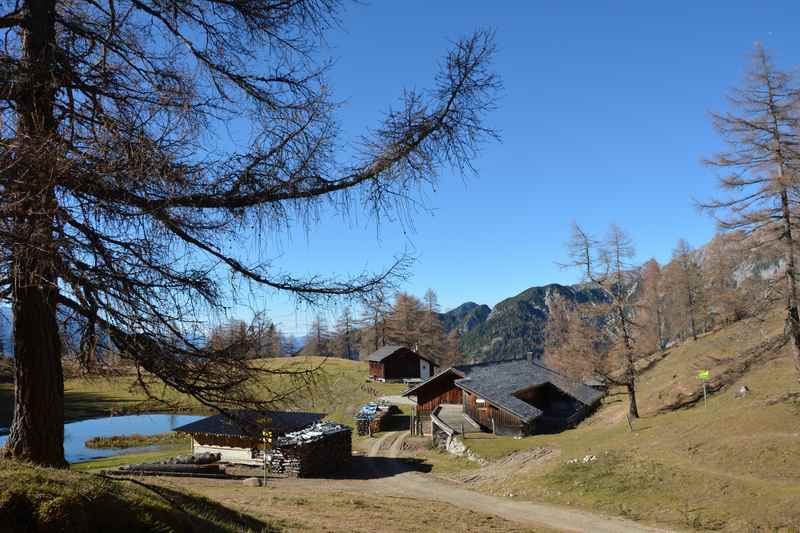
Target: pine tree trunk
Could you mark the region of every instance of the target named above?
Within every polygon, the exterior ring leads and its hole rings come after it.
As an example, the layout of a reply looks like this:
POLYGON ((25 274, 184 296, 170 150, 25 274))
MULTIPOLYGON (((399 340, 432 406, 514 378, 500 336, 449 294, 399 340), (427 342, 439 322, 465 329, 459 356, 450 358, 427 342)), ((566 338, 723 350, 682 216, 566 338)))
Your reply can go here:
MULTIPOLYGON (((56 317, 56 303, 57 291, 53 285, 41 286, 30 282, 30 273, 27 282, 20 274, 15 280, 13 311, 14 316, 15 394, 14 418, 6 448, 6 456, 43 465, 61 467, 66 465, 63 448, 64 430, 63 402, 63 374, 61 362, 61 346, 56 317)), ((16 258, 17 273, 29 266, 24 260, 28 258, 16 258)))
POLYGON ((629 380, 626 384, 626 386, 629 398, 629 417, 632 419, 639 418, 638 406, 636 396, 635 383, 633 379, 629 379, 629 380))
POLYGON ((58 297, 53 226, 56 202, 53 180, 57 147, 55 140, 56 123, 53 111, 56 86, 53 79, 55 67, 55 0, 28 0, 25 4, 26 27, 23 42, 23 66, 16 100, 18 117, 16 147, 19 167, 26 172, 25 179, 16 180, 8 193, 18 199, 20 208, 15 217, 15 233, 20 240, 13 248, 13 339, 16 368, 14 418, 5 452, 6 456, 50 466, 66 466, 63 449, 63 372, 61 364, 61 346, 56 311, 58 297))
POLYGON ((784 222, 784 231, 786 267, 787 291, 787 320, 791 341, 792 356, 799 381, 800 379, 800 314, 798 310, 798 302, 795 253, 795 246, 793 240, 790 206, 789 205, 788 193, 785 188, 781 192, 781 199, 784 222))

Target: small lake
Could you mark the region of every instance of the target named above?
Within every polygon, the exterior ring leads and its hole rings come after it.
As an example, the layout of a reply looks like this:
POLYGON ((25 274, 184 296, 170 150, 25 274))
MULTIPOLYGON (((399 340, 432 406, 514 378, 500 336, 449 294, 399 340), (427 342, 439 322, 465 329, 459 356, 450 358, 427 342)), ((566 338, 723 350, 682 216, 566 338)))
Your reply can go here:
MULTIPOLYGON (((86 420, 68 423, 64 425, 64 450, 66 460, 71 463, 85 461, 96 458, 107 457, 144 450, 153 447, 141 448, 115 449, 93 449, 85 447, 84 442, 93 437, 108 437, 118 435, 129 435, 137 433, 144 436, 168 432, 175 428, 202 418, 202 416, 186 415, 154 414, 109 417, 86 420)), ((0 435, 0 448, 4 445, 8 437, 0 435)))

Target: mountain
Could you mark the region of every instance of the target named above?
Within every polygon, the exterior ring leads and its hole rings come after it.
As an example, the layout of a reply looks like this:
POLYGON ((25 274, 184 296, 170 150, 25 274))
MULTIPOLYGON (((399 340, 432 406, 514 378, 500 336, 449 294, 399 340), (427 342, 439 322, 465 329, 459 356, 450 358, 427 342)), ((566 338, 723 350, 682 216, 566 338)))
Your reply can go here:
POLYGON ((439 317, 446 334, 454 329, 458 330, 462 336, 475 327, 483 323, 489 315, 491 311, 490 307, 484 304, 479 304, 472 302, 467 302, 445 313, 440 313, 439 317))
POLYGON ((461 349, 469 361, 486 361, 527 357, 527 352, 533 352, 534 357, 541 357, 543 349, 545 328, 550 312, 550 305, 553 295, 557 294, 571 302, 580 303, 605 301, 605 295, 601 290, 583 285, 564 286, 557 284, 551 284, 544 286, 532 287, 515 296, 501 301, 492 310, 487 306, 468 302, 440 316, 446 333, 457 327, 461 335, 461 349))

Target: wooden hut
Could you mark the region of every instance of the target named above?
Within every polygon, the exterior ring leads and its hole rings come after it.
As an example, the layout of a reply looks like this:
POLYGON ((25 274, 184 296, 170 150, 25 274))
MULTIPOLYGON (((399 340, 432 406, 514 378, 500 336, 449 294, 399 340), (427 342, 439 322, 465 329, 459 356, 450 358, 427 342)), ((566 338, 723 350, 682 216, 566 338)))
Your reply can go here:
POLYGON ((451 367, 443 371, 419 385, 405 392, 404 396, 416 398, 416 414, 421 417, 425 416, 429 416, 432 411, 442 404, 462 404, 462 389, 455 385, 456 381, 465 377, 464 373, 461 372, 455 368, 451 367))
POLYGON ((404 393, 404 396, 415 397, 417 402, 416 416, 421 420, 435 411, 440 405, 461 403, 464 418, 475 423, 485 430, 498 434, 521 436, 536 433, 555 432, 575 425, 593 410, 605 394, 531 360, 519 359, 510 361, 492 362, 450 368, 404 393))
POLYGON ((266 460, 273 472, 296 476, 307 476, 324 474, 348 467, 352 452, 350 427, 328 422, 321 422, 325 415, 320 413, 264 411, 236 411, 229 418, 220 414, 199 420, 174 429, 191 437, 192 454, 209 452, 220 454, 222 462, 255 466, 262 466, 266 460))
POLYGON ((384 381, 397 381, 416 378, 425 380, 436 374, 438 369, 438 364, 434 359, 423 356, 404 346, 391 345, 385 346, 368 356, 369 370, 369 378, 384 381))

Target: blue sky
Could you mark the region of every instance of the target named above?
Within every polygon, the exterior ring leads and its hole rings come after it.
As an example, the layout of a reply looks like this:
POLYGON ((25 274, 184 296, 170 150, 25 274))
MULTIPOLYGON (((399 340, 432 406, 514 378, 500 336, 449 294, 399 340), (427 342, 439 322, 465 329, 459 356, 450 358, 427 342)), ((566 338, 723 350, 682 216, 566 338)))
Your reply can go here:
MULTIPOLYGON (((505 85, 497 110, 487 120, 502 133, 502 142, 488 144, 474 163, 479 175, 463 177, 447 169, 441 173, 438 188, 423 195, 430 212, 416 213, 413 230, 385 220, 379 231, 363 216, 345 220, 326 212, 307 234, 298 228, 268 253, 280 268, 295 273, 343 274, 379 268, 406 247, 418 257, 405 290, 421 296, 428 287, 435 289, 445 310, 468 300, 492 305, 533 285, 576 282, 576 273, 559 269, 572 220, 599 234, 613 221, 633 235, 639 259, 667 260, 676 241, 684 237, 697 246, 713 236, 714 222, 694 208, 693 199, 706 199, 715 193, 714 173, 700 162, 721 147, 707 112, 725 109, 727 90, 741 79, 756 40, 764 43, 782 67, 800 64, 799 4, 792 2, 502 2, 410 1, 347 5, 340 28, 328 33, 329 55, 337 61, 329 77, 335 96, 347 102, 338 116, 346 133, 357 134, 376 124, 382 113, 397 101, 403 87, 427 88, 450 41, 481 27, 494 28, 498 49, 495 66, 505 85)), ((289 332, 303 334, 309 315, 283 296, 258 294, 254 305, 265 310, 289 332)))

